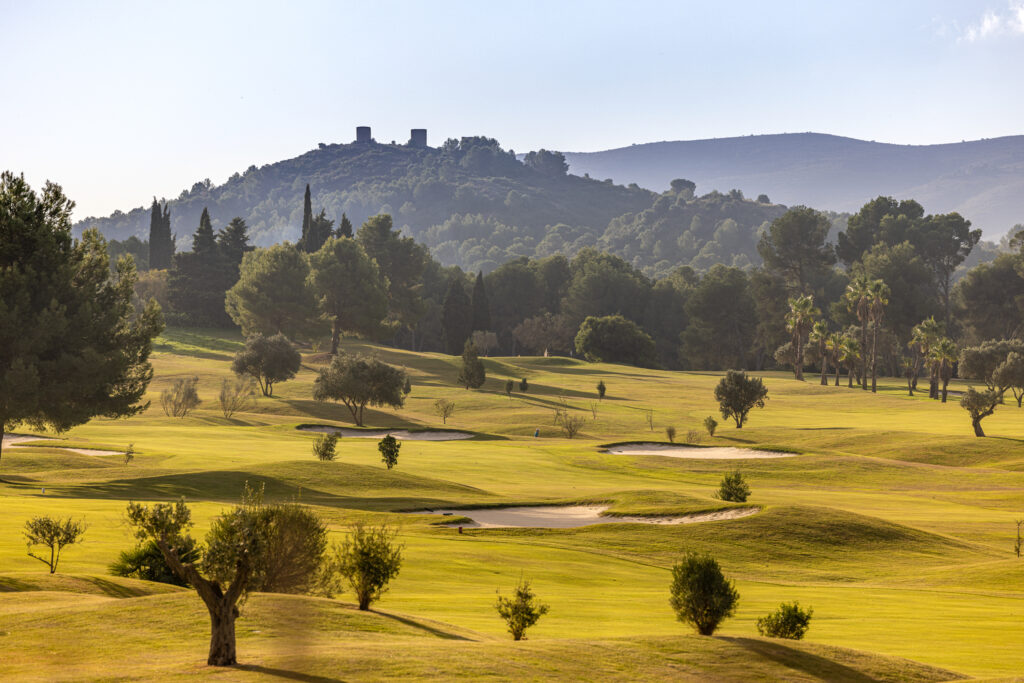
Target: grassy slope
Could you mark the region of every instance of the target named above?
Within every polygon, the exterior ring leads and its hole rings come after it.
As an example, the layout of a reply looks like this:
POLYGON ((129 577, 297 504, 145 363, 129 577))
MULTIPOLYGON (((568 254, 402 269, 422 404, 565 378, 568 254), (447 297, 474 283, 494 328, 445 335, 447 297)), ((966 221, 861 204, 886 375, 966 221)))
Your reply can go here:
MULTIPOLYGON (((55 511, 88 519, 87 543, 66 550, 61 571, 98 577, 131 539, 121 519, 125 501, 189 497, 200 528, 235 499, 244 480, 265 482, 270 497, 297 497, 318 507, 337 531, 357 517, 398 519, 406 547, 406 567, 381 605, 476 633, 482 641, 409 644, 410 662, 387 661, 393 675, 453 675, 459 665, 481 673, 509 652, 491 605, 496 586, 507 588, 525 571, 553 610, 532 632, 525 676, 574 675, 566 661, 605 657, 624 677, 678 674, 678 659, 695 658, 692 672, 730 676, 720 659, 738 667, 786 660, 763 641, 752 640, 755 619, 782 600, 797 599, 816 608, 810 640, 901 656, 975 675, 1005 675, 1024 669, 1024 640, 1015 616, 1024 608, 1024 566, 1011 554, 1013 522, 1022 506, 1024 413, 1009 404, 984 423, 992 438, 975 440, 961 408, 906 396, 897 383, 885 384, 878 396, 769 374, 770 401, 742 431, 725 424, 707 444, 794 449, 803 456, 740 463, 764 512, 742 520, 681 526, 610 525, 571 530, 456 530, 439 528, 426 516, 388 514, 427 507, 608 500, 614 513, 670 514, 721 507, 711 494, 732 463, 602 454, 599 443, 664 438, 663 427, 674 424, 682 435, 715 410, 710 391, 718 377, 703 373, 670 373, 542 358, 487 359, 489 383, 478 393, 451 386, 457 369, 452 358, 379 349, 382 359, 408 367, 415 386, 404 411, 369 411, 368 426, 438 427, 432 401, 443 395, 458 404, 449 426, 482 433, 471 442, 405 442, 397 471, 383 471, 373 439, 342 438, 338 462, 318 463, 308 454, 313 436, 293 429, 300 423, 347 424, 347 410, 308 400, 317 358, 310 356, 302 373, 252 410, 228 420, 216 408, 216 393, 239 341, 174 330, 164 337, 155 358, 154 408, 127 421, 96 420, 65 435, 68 445, 121 449, 133 442, 138 457, 127 467, 117 458, 70 455, 51 444, 5 451, 0 470, 11 485, 0 487, 5 513, 0 519, 0 570, 25 581, 43 567, 25 555, 19 529, 29 515, 55 511), (742 607, 722 630, 729 642, 684 637, 667 606, 668 566, 688 548, 712 551, 738 583, 742 607), (171 378, 198 374, 204 405, 185 421, 165 418, 155 400, 171 378), (561 439, 551 414, 562 398, 590 419, 577 441, 561 439), (508 398, 502 394, 505 377, 528 378, 531 391, 508 398), (610 387, 606 400, 597 403, 593 388, 600 378, 610 387), (646 424, 645 409, 654 410, 654 432, 646 424)), ((204 627, 197 626, 187 645, 140 634, 141 642, 158 642, 160 675, 200 658, 204 627)), ((379 635, 345 655, 345 669, 369 677, 391 642, 379 635)), ((74 604, 80 629, 100 618, 110 598, 90 594, 74 604)), ((284 661, 279 654, 246 636, 241 647, 245 661, 284 661)), ((321 674, 341 655, 325 647, 311 652, 307 672, 321 674)), ((25 603, 0 594, 1 622, 25 613, 25 603)), ((44 635, 42 619, 17 627, 27 649, 44 635)), ((174 596, 138 598, 160 608, 154 618, 168 623, 174 596)), ((59 605, 53 590, 34 588, 41 601, 59 605)), ((0 651, 15 644, 4 637, 0 651)))

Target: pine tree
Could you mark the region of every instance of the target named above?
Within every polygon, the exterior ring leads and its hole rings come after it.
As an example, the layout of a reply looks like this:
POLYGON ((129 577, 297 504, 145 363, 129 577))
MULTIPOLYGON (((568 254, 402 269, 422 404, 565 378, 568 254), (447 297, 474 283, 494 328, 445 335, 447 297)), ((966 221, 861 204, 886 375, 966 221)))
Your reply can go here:
POLYGON ((192 252, 196 254, 210 253, 216 250, 217 246, 216 238, 213 231, 212 224, 208 210, 205 206, 200 217, 199 226, 193 237, 192 252))
POLYGON ((310 234, 313 220, 310 185, 308 183, 305 188, 303 211, 303 218, 301 236, 298 244, 304 252, 311 253, 317 250, 311 247, 311 236, 310 234))
POLYGON ((489 304, 482 275, 482 271, 479 271, 477 276, 473 291, 472 300, 472 331, 487 331, 491 329, 491 324, 489 304))
POLYGON ((335 232, 335 236, 340 237, 353 237, 353 227, 352 222, 348 219, 346 214, 344 212, 337 228, 335 232))
POLYGON ((149 255, 150 269, 166 269, 170 267, 174 253, 174 243, 170 228, 170 210, 165 202, 162 207, 155 197, 151 209, 151 219, 149 245, 149 255))
POLYGON ((327 218, 325 210, 321 209, 319 213, 313 217, 307 237, 307 245, 310 253, 314 252, 320 249, 323 245, 333 234, 333 221, 327 218))
POLYGON ((478 388, 484 384, 486 377, 486 372, 483 363, 480 359, 476 347, 471 340, 466 340, 462 356, 463 363, 457 379, 458 383, 465 386, 467 390, 471 388, 478 388))
POLYGON ((242 217, 235 217, 217 234, 217 244, 222 258, 228 267, 232 275, 229 285, 233 285, 238 278, 238 270, 244 254, 252 249, 248 242, 247 225, 242 217))
POLYGON ((442 314, 442 325, 446 351, 451 355, 457 355, 463 347, 465 343, 472 333, 472 311, 471 302, 460 277, 453 277, 450 282, 443 305, 442 314))

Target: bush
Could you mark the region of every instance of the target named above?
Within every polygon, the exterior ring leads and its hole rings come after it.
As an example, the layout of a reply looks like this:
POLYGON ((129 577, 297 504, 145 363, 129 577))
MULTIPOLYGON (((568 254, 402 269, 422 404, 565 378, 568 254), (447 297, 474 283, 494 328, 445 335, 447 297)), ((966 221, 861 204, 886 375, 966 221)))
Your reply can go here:
POLYGON ((692 445, 699 444, 702 440, 702 435, 699 431, 694 429, 691 429, 687 431, 685 439, 685 443, 692 445))
POLYGON ((570 439, 574 438, 580 431, 585 423, 585 417, 574 415, 568 415, 567 413, 563 413, 560 421, 563 434, 570 439))
POLYGON ((717 420, 712 416, 708 416, 703 420, 703 425, 707 432, 708 432, 709 436, 713 437, 718 424, 717 420))
POLYGON ((511 394, 514 389, 514 383, 512 379, 507 379, 505 383, 505 392, 508 397, 511 398, 511 394))
POLYGON ((521 579, 514 592, 513 597, 509 598, 500 595, 500 590, 495 606, 499 614, 506 622, 509 632, 515 641, 524 639, 526 629, 534 625, 545 614, 549 611, 549 606, 536 600, 536 596, 531 590, 529 582, 521 579))
POLYGON ((334 555, 326 572, 330 578, 326 584, 328 595, 338 588, 335 576, 344 579, 356 596, 360 610, 367 610, 372 602, 378 600, 387 589, 387 585, 399 572, 402 560, 401 555, 402 546, 395 543, 397 532, 387 525, 373 528, 358 522, 342 544, 334 546, 334 555))
POLYGON ((198 377, 194 376, 189 378, 181 378, 174 381, 171 387, 161 392, 161 405, 166 415, 178 418, 184 418, 201 403, 197 393, 198 377))
POLYGON ((397 463, 401 446, 397 439, 389 434, 382 438, 378 444, 378 449, 381 453, 382 461, 390 471, 397 463))
POLYGON ((619 315, 600 317, 588 316, 581 325, 575 339, 575 347, 578 353, 589 361, 594 362, 623 363, 641 367, 657 367, 657 357, 655 344, 652 338, 635 323, 619 315))
POLYGON ((59 562, 61 550, 66 546, 74 544, 80 541, 88 526, 82 521, 75 522, 69 517, 63 520, 52 518, 48 516, 38 516, 26 521, 24 533, 27 543, 27 554, 31 557, 40 561, 47 565, 51 574, 55 573, 59 562), (32 551, 33 545, 43 545, 49 549, 49 558, 35 555, 32 551))
MULTIPOLYGON (((109 570, 112 575, 188 587, 188 583, 174 572, 167 564, 165 558, 154 540, 150 540, 128 551, 122 551, 117 560, 109 565, 109 570)), ((199 561, 200 555, 195 540, 186 535, 177 548, 180 561, 194 563, 199 561)))
POLYGON ((408 376, 406 376, 405 383, 402 390, 403 394, 407 396, 411 393, 412 387, 411 382, 408 376))
POLYGON ((762 636, 798 640, 802 639, 808 629, 811 618, 813 614, 813 609, 802 610, 797 601, 791 604, 782 603, 776 611, 757 620, 757 629, 762 636))
POLYGON ((721 481, 719 490, 717 495, 722 501, 737 502, 746 502, 751 492, 749 486, 738 469, 732 473, 726 474, 721 481))
POLYGON ((447 399, 442 398, 436 400, 434 403, 434 409, 436 414, 442 418, 444 424, 446 424, 447 419, 453 414, 456 406, 455 403, 447 399))
POLYGON ((670 443, 674 443, 677 431, 675 426, 667 426, 665 429, 666 435, 670 443))
POLYGON ((528 391, 529 386, 528 382, 526 378, 522 378, 519 383, 519 387, 520 391, 524 393, 528 391))
POLYGON ((223 379, 219 397, 220 406, 225 418, 230 419, 234 413, 249 407, 254 404, 255 389, 251 377, 238 377, 233 380, 223 379))
POLYGON ((336 457, 336 445, 339 438, 338 434, 333 433, 325 433, 317 436, 313 445, 313 452, 319 461, 333 461, 336 457))
POLYGON ((301 356, 283 334, 278 334, 268 338, 259 333, 247 338, 245 348, 236 355, 232 364, 232 371, 239 376, 248 375, 257 381, 264 396, 272 396, 274 384, 293 378, 301 367, 301 356))
POLYGON ((599 380, 599 382, 596 387, 598 392, 599 400, 603 400, 606 394, 606 390, 607 388, 603 380, 599 380))
POLYGON ((467 340, 465 344, 462 356, 462 366, 457 378, 457 383, 463 385, 467 390, 471 388, 478 388, 482 386, 486 379, 486 371, 482 362, 479 358, 478 352, 476 347, 471 340, 467 340))
POLYGON ((761 378, 749 378, 744 371, 729 370, 726 375, 715 388, 714 394, 715 398, 719 403, 722 416, 727 419, 733 418, 737 428, 741 428, 746 421, 749 413, 754 407, 763 408, 767 397, 767 390, 764 386, 761 378))
POLYGON ((722 621, 734 614, 740 596, 731 581, 725 578, 716 560, 709 556, 690 553, 672 568, 672 582, 670 586, 670 603, 676 614, 679 621, 690 624, 702 635, 712 635, 722 621))

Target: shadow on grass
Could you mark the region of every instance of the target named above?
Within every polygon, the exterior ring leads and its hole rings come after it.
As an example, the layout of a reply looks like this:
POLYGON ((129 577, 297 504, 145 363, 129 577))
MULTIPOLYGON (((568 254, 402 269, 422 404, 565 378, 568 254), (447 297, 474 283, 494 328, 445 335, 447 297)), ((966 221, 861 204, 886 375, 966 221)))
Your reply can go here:
POLYGON ((344 679, 321 676, 282 669, 257 665, 239 664, 232 667, 237 670, 257 673, 272 677, 309 683, 342 683, 344 679))
POLYGON ((473 641, 472 639, 434 627, 428 625, 407 617, 404 617, 389 613, 373 610, 372 613, 398 622, 404 625, 424 631, 436 637, 447 640, 473 641))
POLYGON ((815 677, 822 680, 852 683, 875 683, 877 679, 830 659, 776 643, 746 638, 718 636, 718 639, 738 646, 763 658, 789 668, 815 677))

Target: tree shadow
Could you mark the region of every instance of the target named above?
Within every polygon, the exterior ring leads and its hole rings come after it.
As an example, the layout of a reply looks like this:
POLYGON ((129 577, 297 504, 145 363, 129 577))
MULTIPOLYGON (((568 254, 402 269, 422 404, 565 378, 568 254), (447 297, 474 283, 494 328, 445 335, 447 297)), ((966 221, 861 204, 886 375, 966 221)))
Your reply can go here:
POLYGON ((830 659, 801 650, 785 646, 777 643, 747 638, 718 636, 717 639, 734 644, 763 658, 777 663, 788 668, 810 675, 822 680, 850 683, 876 683, 877 679, 830 659))
POLYGON ((309 674, 283 669, 250 664, 238 664, 231 668, 238 670, 257 673, 272 677, 309 683, 343 683, 344 679, 309 674))
POLYGON ((373 614, 396 621, 404 625, 424 631, 436 637, 447 640, 455 640, 473 642, 472 639, 419 622, 413 619, 382 611, 371 610, 373 614))

